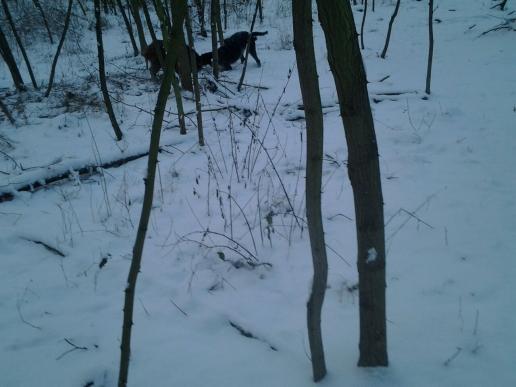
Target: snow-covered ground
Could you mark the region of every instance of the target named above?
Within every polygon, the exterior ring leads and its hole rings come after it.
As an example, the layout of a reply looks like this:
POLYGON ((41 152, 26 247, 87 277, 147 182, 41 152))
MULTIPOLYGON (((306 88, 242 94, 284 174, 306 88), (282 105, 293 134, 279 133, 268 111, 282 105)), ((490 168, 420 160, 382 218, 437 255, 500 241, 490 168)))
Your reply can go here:
MULTIPOLYGON (((323 311, 323 334, 329 373, 321 386, 515 386, 516 349, 516 244, 516 56, 514 31, 503 30, 480 34, 516 15, 516 4, 509 0, 506 11, 491 9, 491 0, 436 0, 435 44, 431 96, 424 100, 428 37, 426 1, 402 1, 386 60, 379 58, 395 1, 378 0, 366 23, 364 56, 379 146, 385 207, 387 254, 388 369, 358 369, 358 303, 353 200, 346 169, 347 150, 321 29, 315 22, 316 49, 325 116, 325 149, 323 209, 330 268, 328 289, 323 311)), ((216 92, 203 95, 206 147, 197 146, 194 114, 186 136, 179 136, 173 96, 167 106, 154 205, 137 289, 129 382, 131 386, 303 387, 313 386, 305 320, 312 271, 308 237, 304 220, 305 129, 298 105, 301 101, 292 41, 288 1, 265 1, 265 22, 256 29, 270 31, 257 42, 262 68, 250 60, 245 81, 254 86, 237 93, 235 84, 224 82, 216 92), (252 333, 255 338, 244 337, 238 329, 252 333)), ((14 199, 0 204, 0 386, 115 386, 117 381, 124 290, 142 201, 147 159, 143 158, 80 179, 76 176, 37 192, 15 192, 19 187, 88 165, 101 164, 146 151, 158 85, 150 80, 142 58, 133 58, 123 27, 114 17, 104 34, 110 87, 125 138, 116 143, 96 82, 95 34, 85 27, 70 38, 58 66, 54 90, 47 100, 39 92, 15 93, 5 64, 0 62, 0 93, 13 111, 16 127, 0 116, 0 193, 13 192, 14 199)), ((40 83, 46 83, 55 46, 42 39, 27 48, 40 83)), ((222 75, 226 81, 238 81, 241 65, 222 75)), ((248 29, 248 21, 240 21, 229 32, 248 29)), ((197 41, 198 52, 207 51, 210 40, 197 41)), ((193 102, 185 98, 185 111, 194 111, 193 102)), ((357 22, 362 16, 360 5, 354 8, 357 22)))

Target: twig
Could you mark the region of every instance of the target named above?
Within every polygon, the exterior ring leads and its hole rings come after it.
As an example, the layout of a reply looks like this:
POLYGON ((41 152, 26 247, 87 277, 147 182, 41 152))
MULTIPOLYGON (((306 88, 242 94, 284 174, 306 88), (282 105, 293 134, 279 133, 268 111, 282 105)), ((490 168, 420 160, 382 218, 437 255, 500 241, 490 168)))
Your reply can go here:
POLYGON ((449 358, 444 361, 443 365, 445 366, 449 366, 452 361, 456 358, 458 357, 462 350, 462 348, 461 347, 457 347, 455 352, 449 358))
POLYGON ((188 314, 176 304, 172 298, 169 298, 169 300, 182 314, 186 317, 188 317, 188 314))
POLYGON ((64 338, 64 341, 69 344, 72 348, 64 352, 56 358, 56 360, 60 360, 61 359, 68 354, 74 351, 78 350, 82 350, 86 351, 90 348, 86 347, 77 346, 76 344, 75 344, 70 340, 66 338, 64 338))

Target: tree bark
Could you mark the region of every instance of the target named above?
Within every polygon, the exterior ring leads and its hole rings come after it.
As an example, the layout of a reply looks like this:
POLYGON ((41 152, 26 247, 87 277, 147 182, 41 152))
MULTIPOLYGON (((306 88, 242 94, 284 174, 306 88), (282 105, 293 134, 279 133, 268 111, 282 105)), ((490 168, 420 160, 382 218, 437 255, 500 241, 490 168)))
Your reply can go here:
POLYGON ((428 96, 431 92, 431 76, 432 70, 433 50, 434 43, 433 30, 433 0, 429 0, 429 15, 428 19, 429 31, 429 41, 428 60, 427 64, 426 85, 425 91, 428 96))
POLYGON ((7 65, 11 74, 13 81, 17 90, 21 91, 25 91, 26 89, 21 75, 7 40, 2 30, 0 24, 0 53, 3 59, 7 65))
POLYGON ((351 6, 349 1, 317 0, 320 21, 324 32, 328 51, 328 59, 335 82, 348 149, 348 173, 353 190, 356 222, 357 242, 357 264, 359 277, 360 347, 358 366, 388 366, 386 322, 385 289, 386 285, 385 274, 385 245, 383 204, 377 143, 367 88, 367 80, 357 39, 351 6))
POLYGON ((5 15, 11 27, 12 32, 19 47, 27 67, 31 81, 35 89, 38 89, 37 83, 27 54, 22 42, 19 36, 7 3, 6 0, 1 0, 5 15))
POLYGON ((321 189, 323 146, 323 117, 313 41, 312 10, 312 0, 292 0, 294 43, 306 123, 306 139, 307 147, 305 191, 307 220, 309 233, 314 271, 311 294, 307 306, 307 322, 314 382, 320 381, 326 374, 326 368, 321 328, 321 313, 326 289, 328 268, 321 208, 321 189))
POLYGON ((122 4, 121 0, 116 0, 117 4, 118 7, 124 21, 131 43, 134 52, 134 56, 138 56, 139 52, 139 50, 135 40, 133 30, 127 15, 126 14, 122 4))
POLYGON ((256 19, 259 8, 260 0, 257 0, 253 17, 249 33, 248 41, 247 41, 245 57, 244 63, 240 79, 237 88, 238 91, 240 91, 242 87, 244 81, 248 60, 250 44, 252 37, 252 32, 253 32, 256 19))
POLYGON ((48 97, 52 88, 58 59, 63 45, 65 40, 68 28, 70 23, 71 15, 73 0, 68 0, 68 6, 65 18, 64 26, 63 30, 53 61, 51 68, 51 74, 50 72, 49 82, 45 93, 45 97, 48 97))
POLYGON ((185 21, 188 39, 192 72, 194 95, 195 99, 196 111, 197 124, 199 145, 204 147, 205 143, 203 129, 202 113, 202 109, 200 99, 200 89, 198 79, 198 73, 197 66, 193 36, 191 24, 191 16, 190 7, 188 7, 188 12, 187 12, 185 21))
POLYGON ((119 141, 123 138, 123 134, 117 122, 110 99, 108 90, 105 72, 105 63, 104 56, 102 32, 100 4, 100 0, 94 0, 94 10, 96 22, 96 33, 97 45, 99 68, 99 74, 101 90, 108 115, 116 137, 117 141, 119 141))
POLYGON ((388 30, 384 47, 380 56, 383 60, 385 58, 389 43, 392 30, 392 27, 399 10, 401 0, 397 0, 396 4, 395 9, 390 19, 389 23, 388 30))
MULTIPOLYGON (((120 368, 118 383, 118 387, 127 387, 128 378, 131 334, 133 322, 133 312, 137 278, 140 270, 145 240, 152 208, 156 170, 161 130, 167 99, 169 95, 172 82, 175 77, 174 72, 175 63, 177 59, 177 48, 180 43, 178 26, 175 22, 172 28, 171 39, 164 35, 167 49, 165 74, 158 94, 151 134, 147 172, 145 180, 145 189, 141 215, 136 238, 133 249, 133 255, 127 281, 127 286, 125 290, 124 313, 122 332, 120 368)), ((174 19, 180 21, 185 18, 186 8, 185 0, 174 0, 174 19)))

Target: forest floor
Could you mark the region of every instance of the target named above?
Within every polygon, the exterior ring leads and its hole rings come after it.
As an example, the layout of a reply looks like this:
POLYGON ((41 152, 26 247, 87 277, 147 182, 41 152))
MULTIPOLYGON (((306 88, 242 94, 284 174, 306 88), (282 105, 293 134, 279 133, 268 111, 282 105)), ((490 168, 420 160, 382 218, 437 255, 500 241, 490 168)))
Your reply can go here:
MULTIPOLYGON (((434 21, 435 41, 431 96, 424 94, 428 44, 428 1, 401 2, 386 59, 380 58, 394 1, 377 1, 375 13, 369 10, 364 33, 364 57, 379 147, 386 223, 387 263, 388 369, 357 368, 359 335, 355 229, 352 192, 346 169, 347 150, 332 75, 327 64, 324 37, 314 12, 316 51, 325 122, 323 210, 329 261, 329 279, 322 319, 328 374, 320 386, 471 386, 515 386, 516 332, 516 172, 516 57, 514 28, 487 31, 507 21, 513 28, 516 4, 510 0, 505 11, 491 8, 493 1, 437 0, 434 21)), ((202 73, 206 147, 198 146, 194 115, 189 115, 187 136, 179 135, 174 97, 170 97, 165 118, 154 203, 136 295, 129 386, 312 387, 306 327, 306 303, 310 289, 312 268, 304 205, 305 129, 292 39, 289 1, 265 1, 265 21, 255 29, 270 31, 256 42, 262 68, 250 58, 243 92, 235 90, 242 66, 224 73, 215 93, 207 88, 213 84, 208 70, 202 73)), ((118 371, 124 290, 142 203, 147 161, 145 156, 113 168, 91 168, 91 173, 79 175, 77 170, 147 153, 158 84, 151 80, 142 57, 134 58, 123 25, 113 16, 104 33, 109 87, 125 139, 116 143, 98 88, 95 33, 78 16, 59 62, 54 89, 47 100, 40 91, 15 92, 5 64, 0 62, 0 94, 13 113, 16 126, 0 115, 0 193, 5 199, 0 206, 0 387, 51 386, 116 386, 118 371), (52 177, 69 174, 66 180, 46 185, 52 177)), ((47 44, 43 33, 28 49, 39 82, 45 84, 56 45, 47 44)), ((227 34, 250 28, 248 14, 230 18, 227 34)), ((195 41, 199 53, 209 50, 210 38, 195 41)), ((184 94, 186 112, 195 111, 190 93, 184 94)), ((354 7, 356 22, 360 23, 362 7, 354 7)))

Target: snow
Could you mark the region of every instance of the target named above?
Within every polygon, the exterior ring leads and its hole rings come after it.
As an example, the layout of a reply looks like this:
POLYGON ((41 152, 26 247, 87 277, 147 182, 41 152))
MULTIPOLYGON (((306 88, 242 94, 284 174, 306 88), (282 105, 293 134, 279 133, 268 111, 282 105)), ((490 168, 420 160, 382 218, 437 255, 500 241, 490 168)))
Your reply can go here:
POLYGON ((377 257, 377 251, 374 247, 369 249, 368 250, 368 255, 366 259, 366 263, 369 264, 373 263, 376 261, 377 257))
MULTIPOLYGON (((427 1, 402 2, 385 60, 379 59, 394 1, 376 1, 376 12, 368 11, 363 52, 379 146, 386 225, 387 271, 388 369, 357 368, 359 335, 355 229, 352 193, 346 169, 347 150, 321 27, 315 22, 316 53, 325 117, 325 152, 323 178, 323 210, 330 274, 322 319, 328 373, 321 386, 515 386, 516 332, 515 292, 516 182, 514 171, 516 143, 516 87, 514 31, 500 30, 479 36, 516 10, 510 0, 505 13, 491 8, 493 1, 437 0, 432 94, 424 101, 427 50, 427 1)), ((179 136, 172 95, 165 117, 154 202, 136 294, 129 386, 236 386, 312 386, 305 313, 313 271, 304 213, 305 131, 291 35, 288 1, 264 2, 265 22, 256 29, 270 32, 256 41, 261 69, 250 59, 245 83, 267 88, 246 87, 241 94, 231 82, 214 94, 206 91, 203 97, 205 131, 207 147, 199 148, 192 114, 187 136, 179 136), (243 337, 232 323, 253 334, 254 338, 243 337)), ((143 197, 146 157, 84 178, 74 178, 35 192, 17 191, 13 200, 0 203, 0 386, 115 386, 117 382, 123 299, 143 197)), ((16 94, 5 64, 0 62, 0 93, 14 113, 16 128, 0 115, 0 192, 7 192, 88 165, 100 164, 147 151, 158 85, 152 82, 142 58, 134 58, 122 22, 113 17, 104 37, 109 86, 125 139, 116 143, 96 81, 95 34, 85 25, 67 41, 57 68, 55 85, 49 100, 35 92, 16 94)), ((27 48, 39 83, 46 83, 54 48, 43 38, 27 48)), ((231 32, 249 28, 243 15, 237 23, 230 19, 231 32)), ((223 79, 237 82, 242 65, 238 64, 223 79)), ((198 52, 210 49, 210 38, 196 42, 198 52)), ((185 111, 194 111, 193 101, 185 98, 185 111)), ((370 247, 368 261, 376 259, 376 249, 370 247)), ((363 14, 354 6, 357 23, 363 14)), ((29 79, 24 66, 20 66, 25 81, 29 79)))

